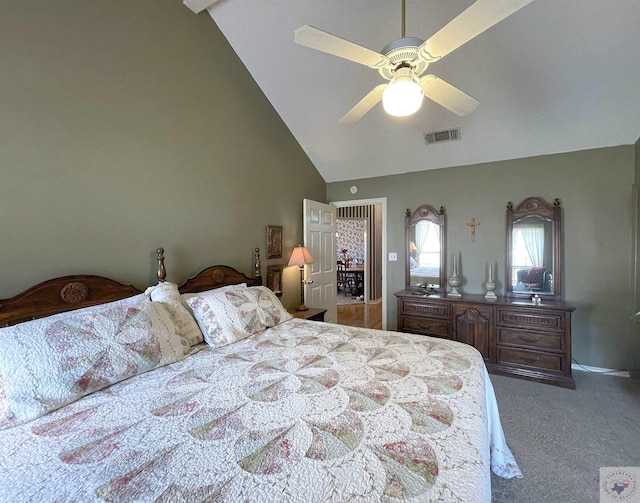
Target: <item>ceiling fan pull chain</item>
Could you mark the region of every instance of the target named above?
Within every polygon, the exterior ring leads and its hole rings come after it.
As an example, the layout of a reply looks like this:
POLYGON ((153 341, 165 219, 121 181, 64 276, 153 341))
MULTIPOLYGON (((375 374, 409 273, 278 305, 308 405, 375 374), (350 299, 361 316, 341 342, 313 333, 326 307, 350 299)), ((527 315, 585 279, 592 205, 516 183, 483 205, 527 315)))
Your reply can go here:
POLYGON ((402 20, 401 37, 405 39, 406 33, 406 4, 405 0, 402 0, 402 20))

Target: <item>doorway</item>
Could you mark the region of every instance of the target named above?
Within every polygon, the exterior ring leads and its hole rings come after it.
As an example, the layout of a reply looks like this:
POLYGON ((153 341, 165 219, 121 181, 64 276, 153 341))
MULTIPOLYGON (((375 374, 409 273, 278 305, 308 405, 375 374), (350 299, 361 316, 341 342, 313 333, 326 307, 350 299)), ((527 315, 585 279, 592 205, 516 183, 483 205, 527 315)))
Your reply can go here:
MULTIPOLYGON (((367 239, 369 223, 368 218, 337 216, 335 237, 336 247, 336 254, 339 272, 343 276, 338 288, 337 305, 356 304, 363 303, 371 298, 371 288, 369 284, 369 275, 365 274, 367 270, 366 258, 370 255, 368 248, 369 243, 367 239)), ((348 213, 352 208, 339 208, 336 213, 348 213)))
POLYGON ((338 244, 340 240, 340 230, 337 230, 336 243, 336 260, 342 260, 351 258, 357 260, 364 268, 362 287, 358 292, 363 298, 361 302, 338 302, 338 322, 353 326, 386 329, 387 325, 386 274, 386 221, 387 203, 386 198, 369 199, 331 202, 337 208, 336 221, 346 223, 344 228, 357 229, 363 226, 362 238, 360 244, 353 241, 354 235, 360 231, 349 231, 352 235, 348 246, 338 244), (345 248, 347 252, 342 253, 345 248))

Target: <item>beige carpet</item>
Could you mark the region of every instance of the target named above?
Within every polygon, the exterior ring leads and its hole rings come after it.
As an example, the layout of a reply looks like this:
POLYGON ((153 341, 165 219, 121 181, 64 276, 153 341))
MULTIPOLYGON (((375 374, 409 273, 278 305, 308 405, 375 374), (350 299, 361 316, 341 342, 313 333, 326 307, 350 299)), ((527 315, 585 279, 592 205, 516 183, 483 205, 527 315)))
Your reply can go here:
POLYGON ((490 375, 496 394, 505 436, 523 474, 523 479, 506 480, 492 475, 492 502, 497 503, 586 503, 599 501, 599 467, 640 467, 640 380, 579 371, 573 371, 577 389, 572 390, 506 377, 490 375))

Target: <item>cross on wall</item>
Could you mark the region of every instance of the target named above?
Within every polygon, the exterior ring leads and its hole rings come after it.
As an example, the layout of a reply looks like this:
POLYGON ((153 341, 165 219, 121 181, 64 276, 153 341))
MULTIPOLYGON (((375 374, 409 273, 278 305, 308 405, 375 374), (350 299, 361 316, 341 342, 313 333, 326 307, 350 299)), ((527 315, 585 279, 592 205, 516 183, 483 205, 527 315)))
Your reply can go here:
POLYGON ((474 244, 475 242, 475 237, 476 227, 480 225, 480 222, 476 222, 474 217, 473 219, 472 217, 471 222, 466 223, 466 226, 471 227, 471 240, 474 244))

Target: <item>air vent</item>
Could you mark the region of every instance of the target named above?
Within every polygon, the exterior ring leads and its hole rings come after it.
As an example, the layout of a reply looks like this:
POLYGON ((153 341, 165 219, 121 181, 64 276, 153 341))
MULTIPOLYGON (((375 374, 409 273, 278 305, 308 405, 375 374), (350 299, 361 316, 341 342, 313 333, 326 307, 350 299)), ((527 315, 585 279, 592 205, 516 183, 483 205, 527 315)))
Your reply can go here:
POLYGON ((460 139, 460 128, 455 128, 453 129, 437 131, 424 134, 425 144, 430 145, 428 144, 437 143, 451 141, 460 139))

